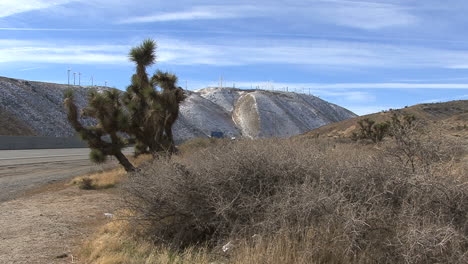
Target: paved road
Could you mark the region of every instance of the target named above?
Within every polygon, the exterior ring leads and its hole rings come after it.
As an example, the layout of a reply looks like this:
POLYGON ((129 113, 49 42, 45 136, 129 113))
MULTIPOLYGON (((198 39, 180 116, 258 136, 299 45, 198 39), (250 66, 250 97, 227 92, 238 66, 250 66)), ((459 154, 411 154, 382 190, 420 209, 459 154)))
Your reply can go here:
POLYGON ((117 165, 116 161, 111 160, 103 165, 97 165, 90 162, 88 157, 89 153, 89 149, 37 149, 35 150, 4 150, 0 151, 0 202, 10 200, 15 198, 27 191, 40 186, 80 175, 97 171, 117 165))

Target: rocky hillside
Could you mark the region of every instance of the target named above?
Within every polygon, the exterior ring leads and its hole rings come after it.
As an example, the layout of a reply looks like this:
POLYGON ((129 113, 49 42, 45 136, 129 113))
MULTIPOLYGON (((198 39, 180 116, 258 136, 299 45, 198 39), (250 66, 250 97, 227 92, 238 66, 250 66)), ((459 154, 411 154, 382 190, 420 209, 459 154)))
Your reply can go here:
MULTIPOLYGON (((258 90, 244 90, 228 88, 208 88, 195 91, 187 91, 188 96, 181 107, 181 115, 174 128, 174 133, 177 140, 182 141, 195 137, 205 137, 210 135, 211 131, 221 131, 227 136, 242 136, 252 138, 277 136, 282 137, 287 137, 303 133, 330 123, 344 120, 357 115, 343 108, 325 101, 313 96, 286 92, 277 92, 258 90)), ((0 135, 32 135, 66 137, 74 135, 74 132, 67 122, 66 115, 62 105, 63 93, 68 87, 67 85, 27 81, 0 77, 0 135)), ((86 106, 86 95, 90 87, 71 86, 75 93, 77 104, 81 107, 86 106)), ((88 124, 92 120, 85 120, 88 124)))
POLYGON ((376 113, 345 120, 318 128, 299 136, 313 137, 350 138, 353 132, 357 132, 358 128, 357 121, 368 118, 377 122, 383 122, 391 119, 391 116, 395 113, 399 113, 413 115, 418 119, 428 124, 432 124, 447 131, 452 135, 456 137, 468 139, 468 100, 457 100, 459 101, 454 101, 439 103, 420 104, 400 109, 376 113))
MULTIPOLYGON (((0 77, 0 123, 1 130, 0 135, 32 135, 43 136, 66 137, 73 136, 74 132, 72 128, 68 123, 63 106, 63 92, 69 87, 66 85, 37 82, 0 77)), ((74 91, 76 98, 77 105, 83 108, 86 104, 86 94, 90 88, 75 86, 70 86, 74 91)), ((85 124, 90 124, 91 120, 83 120, 85 124)))

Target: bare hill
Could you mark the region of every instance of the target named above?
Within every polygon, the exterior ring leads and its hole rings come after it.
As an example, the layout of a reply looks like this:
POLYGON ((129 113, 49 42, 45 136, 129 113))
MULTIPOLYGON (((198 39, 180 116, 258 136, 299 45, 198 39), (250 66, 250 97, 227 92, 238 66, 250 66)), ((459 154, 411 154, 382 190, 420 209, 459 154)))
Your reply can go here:
MULTIPOLYGON (((282 137, 287 137, 300 134, 327 124, 357 116, 348 110, 315 97, 303 94, 257 90, 245 90, 230 88, 207 88, 195 91, 186 91, 188 97, 181 106, 180 118, 176 123, 174 129, 176 140, 181 141, 196 137, 208 137, 212 131, 221 131, 227 136, 242 136, 252 138, 259 138, 275 136, 282 137)), ((0 77, 0 128, 0 135, 30 135, 64 137, 74 136, 74 132, 66 120, 66 114, 62 105, 63 99, 63 92, 68 89, 68 85, 27 81, 0 77)), ((86 95, 91 87, 71 86, 74 91, 77 103, 80 108, 86 106, 86 95)), ((89 124, 92 120, 83 120, 89 124)), ((97 89, 109 89, 103 87, 97 89)))
POLYGON ((197 137, 209 136, 211 131, 222 131, 228 136, 241 136, 251 138, 282 137, 287 137, 300 134, 315 128, 357 116, 348 110, 315 97, 309 95, 286 92, 278 92, 259 90, 244 90, 232 88, 222 88, 212 87, 191 92, 181 108, 181 115, 174 128, 176 137, 181 140, 197 137))
POLYGON ((30 136, 34 136, 35 132, 30 128, 22 121, 16 118, 15 116, 8 112, 4 109, 0 107, 0 135, 7 135, 30 136))
POLYGON ((371 119, 377 122, 382 122, 390 119, 393 113, 398 112, 413 115, 417 118, 425 121, 429 123, 433 123, 449 131, 453 136, 460 137, 468 137, 468 100, 460 100, 441 103, 420 104, 405 108, 376 113, 345 120, 318 128, 301 135, 301 136, 312 137, 324 137, 345 138, 350 137, 352 133, 358 129, 357 121, 367 118, 371 119))
MULTIPOLYGON (((0 126, 5 128, 0 131, 0 135, 31 135, 61 137, 69 137, 75 134, 72 128, 68 123, 63 105, 63 94, 65 90, 69 88, 67 85, 37 82, 0 77, 0 116, 4 116, 8 119, 1 120, 0 126)), ((90 88, 77 86, 70 86, 73 90, 76 97, 77 105, 81 108, 86 105, 86 95, 90 88)), ((86 124, 90 124, 91 120, 83 120, 86 124)))

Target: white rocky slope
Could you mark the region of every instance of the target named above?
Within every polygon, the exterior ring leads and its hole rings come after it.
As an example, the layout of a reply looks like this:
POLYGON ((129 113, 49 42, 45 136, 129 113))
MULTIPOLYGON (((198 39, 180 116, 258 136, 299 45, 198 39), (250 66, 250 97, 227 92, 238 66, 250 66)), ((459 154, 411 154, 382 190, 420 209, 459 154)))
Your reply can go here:
POLYGON ((242 136, 251 138, 268 137, 287 137, 299 134, 330 123, 357 116, 348 110, 320 99, 314 96, 287 92, 278 92, 259 90, 244 90, 228 88, 205 88, 191 93, 181 107, 181 117, 175 125, 175 134, 179 139, 184 140, 192 137, 196 130, 196 136, 208 136, 213 131, 220 131, 229 136, 242 136), (187 129, 180 129, 190 127, 191 131, 187 129))
MULTIPOLYGON (((325 101, 313 96, 284 92, 277 92, 257 90, 244 90, 228 88, 207 88, 191 92, 187 90, 187 98, 181 106, 180 116, 174 127, 174 134, 178 142, 197 137, 208 137, 212 131, 221 131, 227 136, 243 136, 251 138, 276 136, 281 137, 286 137, 299 134, 332 122, 337 122, 357 115, 343 108, 325 101)), ((38 135, 46 136, 67 137, 75 134, 66 119, 66 114, 63 108, 63 93, 69 86, 56 84, 25 81, 0 77, 0 111, 5 111, 29 126, 38 135)), ((86 95, 89 90, 87 87, 71 86, 74 91, 77 104, 81 107, 86 106, 86 95)), ((91 120, 85 120, 88 124, 91 120)))
MULTIPOLYGON (((49 83, 36 82, 0 77, 0 111, 4 111, 10 114, 27 125, 34 131, 36 135, 42 136, 65 137, 73 136, 75 133, 67 120, 66 113, 63 106, 63 93, 69 87, 65 85, 49 83)), ((69 86, 73 89, 78 107, 83 108, 86 104, 86 95, 90 88, 75 86, 69 86)), ((91 124, 91 120, 82 120, 86 124, 91 124)), ((0 124, 1 125, 7 126, 10 124, 0 124)))

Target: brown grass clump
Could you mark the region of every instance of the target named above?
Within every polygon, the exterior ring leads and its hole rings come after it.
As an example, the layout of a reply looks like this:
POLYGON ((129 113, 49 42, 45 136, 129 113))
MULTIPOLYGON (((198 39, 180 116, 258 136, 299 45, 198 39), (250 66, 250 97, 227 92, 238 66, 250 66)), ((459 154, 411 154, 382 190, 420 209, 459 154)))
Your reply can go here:
POLYGON ((124 220, 127 216, 117 215, 116 219, 100 228, 95 234, 92 240, 87 241, 81 249, 80 256, 80 261, 84 263, 103 264, 141 264, 146 263, 157 264, 184 263, 196 264, 199 263, 211 263, 206 250, 196 250, 189 248, 181 252, 177 252, 167 247, 160 246, 156 246, 150 241, 143 238, 139 237, 130 231, 129 221, 124 220))
POLYGON ((245 141, 205 148, 171 159, 161 159, 142 167, 142 171, 132 174, 124 186, 126 206, 136 213, 131 226, 139 226, 139 233, 159 245, 182 251, 204 244, 212 252, 222 252, 221 247, 230 241, 235 246, 224 255, 229 263, 466 263, 468 258, 468 182, 466 171, 459 162, 465 154, 460 151, 451 152, 450 141, 443 141, 444 148, 438 147, 432 137, 416 137, 417 144, 410 147, 432 150, 425 157, 420 150, 410 162, 406 160, 406 151, 393 140, 374 146, 319 140, 267 140, 245 141))
POLYGON ((71 184, 78 185, 82 189, 88 190, 95 189, 106 189, 111 188, 122 181, 126 176, 126 171, 122 168, 117 168, 119 169, 114 169, 91 174, 82 176, 75 177, 71 182, 71 184))
MULTIPOLYGON (((126 171, 122 168, 115 168, 117 169, 105 170, 100 172, 76 177, 72 179, 71 184, 78 185, 80 189, 89 190, 104 189, 113 188, 127 177, 126 171)), ((151 155, 141 155, 136 158, 130 158, 130 159, 134 165, 138 166, 151 159, 151 155)))

